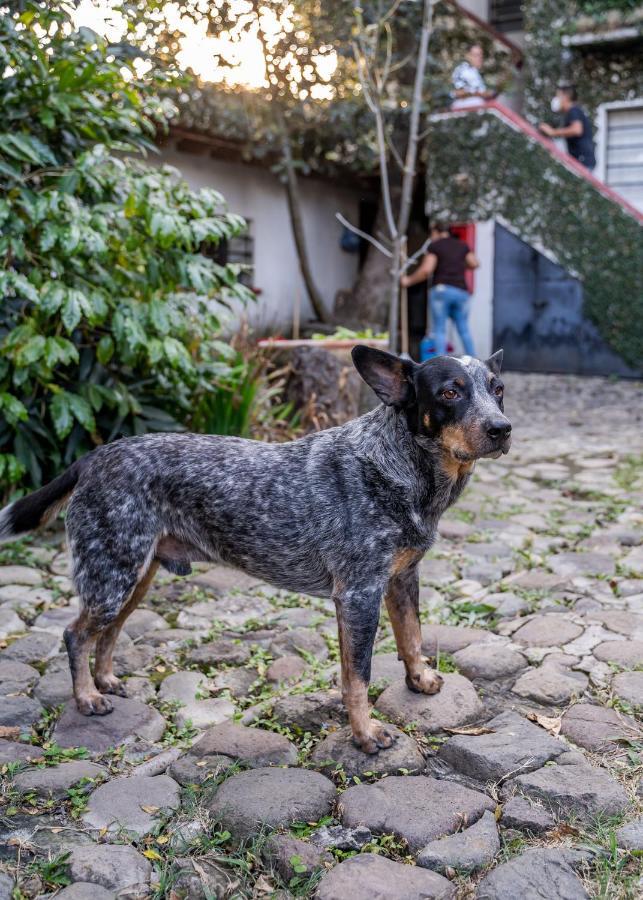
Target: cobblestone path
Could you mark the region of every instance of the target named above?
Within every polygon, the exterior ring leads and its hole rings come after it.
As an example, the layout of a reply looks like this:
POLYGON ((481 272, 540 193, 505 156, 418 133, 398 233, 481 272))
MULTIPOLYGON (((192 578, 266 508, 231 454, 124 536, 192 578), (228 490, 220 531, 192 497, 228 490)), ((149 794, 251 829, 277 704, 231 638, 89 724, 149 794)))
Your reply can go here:
POLYGON ((70 681, 60 635, 77 610, 60 530, 2 548, 0 560, 0 899, 54 895, 66 900, 107 900, 113 896, 193 898, 318 896, 322 900, 476 897, 485 900, 617 899, 641 896, 642 813, 643 581, 642 507, 643 397, 641 385, 597 379, 510 375, 505 380, 516 442, 508 458, 479 463, 470 488, 442 523, 440 541, 422 564, 421 610, 425 654, 436 659, 446 681, 440 694, 430 697, 408 693, 384 614, 373 667, 372 697, 377 715, 396 724, 400 735, 393 749, 369 757, 352 748, 337 687, 337 638, 331 602, 282 593, 231 570, 201 567, 190 579, 158 578, 144 606, 129 619, 117 650, 117 671, 127 679, 128 699, 115 698, 115 712, 104 718, 80 718, 70 701, 70 681))

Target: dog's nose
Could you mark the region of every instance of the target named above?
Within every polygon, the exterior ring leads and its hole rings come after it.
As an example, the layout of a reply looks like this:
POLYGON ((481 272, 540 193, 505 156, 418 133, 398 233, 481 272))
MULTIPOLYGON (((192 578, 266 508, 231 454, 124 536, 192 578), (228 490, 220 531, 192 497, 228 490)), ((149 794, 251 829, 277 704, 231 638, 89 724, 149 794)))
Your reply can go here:
POLYGON ((493 440, 503 440, 507 438, 511 432, 512 428, 511 423, 505 420, 498 420, 500 421, 491 422, 487 427, 487 435, 493 440))

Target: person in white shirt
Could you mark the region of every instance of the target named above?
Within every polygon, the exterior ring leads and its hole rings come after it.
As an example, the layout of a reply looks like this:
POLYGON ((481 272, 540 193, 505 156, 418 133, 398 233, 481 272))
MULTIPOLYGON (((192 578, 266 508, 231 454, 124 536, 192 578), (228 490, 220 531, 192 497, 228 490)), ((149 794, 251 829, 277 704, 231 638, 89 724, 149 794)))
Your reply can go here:
POLYGON ((465 60, 456 67, 452 75, 452 95, 454 99, 452 103, 452 109, 466 108, 480 105, 494 97, 495 93, 487 88, 480 71, 484 60, 483 51, 480 45, 476 44, 470 47, 465 60))

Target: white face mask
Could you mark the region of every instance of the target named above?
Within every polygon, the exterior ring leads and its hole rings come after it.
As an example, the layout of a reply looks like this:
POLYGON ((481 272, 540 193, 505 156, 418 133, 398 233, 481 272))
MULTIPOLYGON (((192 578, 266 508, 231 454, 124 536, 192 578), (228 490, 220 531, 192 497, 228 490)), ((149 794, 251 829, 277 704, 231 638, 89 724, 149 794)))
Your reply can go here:
POLYGON ((557 113, 561 111, 561 102, 559 96, 554 96, 551 101, 550 105, 552 112, 557 113))

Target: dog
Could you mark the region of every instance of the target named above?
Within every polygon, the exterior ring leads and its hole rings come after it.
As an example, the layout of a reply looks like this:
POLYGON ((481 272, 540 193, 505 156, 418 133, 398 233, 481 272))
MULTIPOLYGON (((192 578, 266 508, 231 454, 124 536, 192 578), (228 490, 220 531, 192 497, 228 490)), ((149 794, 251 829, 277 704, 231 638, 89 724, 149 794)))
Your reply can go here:
POLYGON ((441 357, 419 364, 367 346, 356 346, 352 352, 355 367, 382 402, 374 410, 345 424, 288 443, 272 444, 238 438, 197 434, 155 434, 121 439, 93 450, 44 487, 0 511, 0 539, 9 539, 46 523, 67 502, 66 528, 74 582, 80 598, 80 615, 64 632, 77 708, 86 715, 111 713, 109 694, 126 695, 112 669, 112 653, 122 624, 143 598, 159 565, 176 574, 189 575, 192 561, 227 563, 282 589, 334 599, 338 623, 343 697, 355 744, 368 754, 391 746, 395 733, 384 723, 369 718, 368 691, 372 652, 384 597, 410 690, 430 694, 439 691, 443 679, 426 665, 421 653, 418 564, 434 541, 440 516, 456 501, 469 479, 476 460, 509 452, 511 425, 503 411, 502 350, 483 362, 470 357, 441 357), (93 678, 88 658, 96 643, 93 678))

